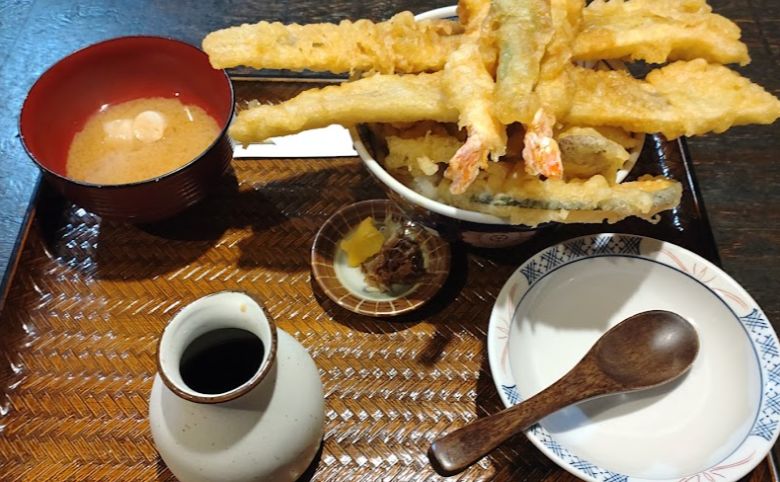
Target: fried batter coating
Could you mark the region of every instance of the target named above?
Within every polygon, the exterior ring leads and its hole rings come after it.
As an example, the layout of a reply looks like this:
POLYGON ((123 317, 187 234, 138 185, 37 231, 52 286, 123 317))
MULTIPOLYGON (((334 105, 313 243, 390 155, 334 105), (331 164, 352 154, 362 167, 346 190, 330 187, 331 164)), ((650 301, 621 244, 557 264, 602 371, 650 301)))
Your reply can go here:
POLYGON ((689 61, 679 61, 649 73, 644 81, 636 79, 621 71, 598 71, 572 66, 572 75, 577 86, 571 108, 565 119, 568 124, 584 126, 608 126, 621 127, 631 132, 661 133, 669 139, 685 135, 690 136, 713 132, 720 133, 735 125, 754 124, 770 124, 780 117, 780 101, 761 87, 724 66, 708 64, 704 59, 689 61))
POLYGON ((367 122, 407 122, 421 120, 431 120, 445 122, 455 122, 459 113, 448 101, 441 88, 441 73, 410 75, 386 75, 378 74, 353 81, 318 89, 307 90, 290 100, 274 105, 257 104, 238 113, 228 133, 239 143, 262 141, 270 137, 285 135, 338 123, 346 126, 367 122))
POLYGON ((561 149, 563 166, 566 180, 575 178, 586 179, 598 174, 604 176, 610 183, 614 183, 617 172, 629 158, 629 153, 622 145, 608 138, 595 129, 591 128, 572 127, 560 133, 558 137, 558 143, 561 149))
POLYGON ((495 77, 496 65, 498 58, 498 50, 494 33, 495 24, 489 21, 488 15, 492 4, 492 0, 459 0, 457 6, 457 12, 460 22, 464 26, 466 34, 460 37, 460 42, 472 43, 476 41, 482 55, 485 66, 494 78, 495 77))
POLYGON ((385 167, 390 170, 397 170, 402 169, 407 171, 413 176, 430 176, 436 174, 439 169, 438 164, 448 162, 461 146, 463 142, 453 136, 430 133, 420 137, 404 138, 396 136, 386 136, 385 140, 387 144, 388 152, 383 161, 385 167))
POLYGON ((559 76, 572 59, 572 43, 579 34, 582 24, 582 14, 584 6, 584 0, 550 0, 550 12, 553 29, 553 34, 550 41, 546 47, 540 68, 540 79, 550 79, 559 76))
POLYGON ((645 137, 644 135, 629 132, 621 128, 613 127, 601 126, 594 128, 599 134, 613 142, 617 143, 625 149, 630 150, 641 147, 644 143, 645 137))
POLYGON ((339 73, 359 71, 374 71, 384 73, 411 73, 440 70, 444 66, 447 57, 459 43, 461 28, 457 22, 443 20, 415 21, 412 12, 400 12, 388 21, 377 23, 363 19, 355 21, 344 20, 338 24, 325 23, 301 25, 263 22, 232 27, 210 33, 203 41, 203 48, 215 68, 228 68, 242 65, 257 68, 324 71, 339 73))
POLYGON ((572 98, 574 85, 567 68, 571 65, 572 51, 571 45, 581 28, 584 0, 552 0, 550 4, 553 29, 553 35, 547 47, 540 66, 539 80, 534 90, 545 110, 557 118, 564 116, 569 110, 572 98))
POLYGON ((491 2, 490 0, 459 0, 457 3, 456 12, 459 20, 462 25, 466 26, 467 30, 468 31, 470 25, 472 30, 480 26, 484 19, 484 12, 487 7, 488 10, 491 2))
POLYGON ((737 25, 725 17, 712 13, 711 7, 703 0, 594 0, 584 10, 584 27, 574 43, 574 57, 579 60, 590 60, 628 58, 632 60, 642 60, 652 63, 662 63, 668 60, 688 60, 700 58, 719 63, 737 63, 744 65, 750 61, 746 45, 740 41, 740 30, 737 25))
POLYGON ((553 26, 550 11, 550 0, 493 0, 491 12, 492 21, 497 24, 496 35, 499 51, 495 96, 497 117, 505 126, 514 122, 529 123, 540 107, 539 102, 533 92, 533 88, 537 83, 545 50, 553 35, 553 26))

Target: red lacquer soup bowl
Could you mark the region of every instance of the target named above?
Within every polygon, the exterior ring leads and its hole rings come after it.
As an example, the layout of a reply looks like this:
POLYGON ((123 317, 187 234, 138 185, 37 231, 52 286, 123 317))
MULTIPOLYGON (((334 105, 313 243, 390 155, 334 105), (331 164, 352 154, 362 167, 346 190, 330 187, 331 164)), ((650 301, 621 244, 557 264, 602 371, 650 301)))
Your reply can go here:
POLYGON ((234 96, 230 79, 224 71, 212 68, 205 53, 190 44, 166 38, 146 36, 135 36, 107 40, 85 48, 66 57, 47 70, 30 89, 20 114, 20 131, 22 142, 29 155, 42 171, 45 178, 70 200, 88 210, 107 218, 132 222, 150 222, 168 217, 200 201, 218 181, 232 158, 232 150, 226 131, 234 110, 234 96), (179 168, 154 178, 134 183, 103 185, 74 180, 66 177, 66 162, 69 148, 75 134, 82 130, 87 120, 102 107, 144 97, 178 98, 182 103, 198 105, 214 118, 221 129, 219 136, 200 154, 179 168))

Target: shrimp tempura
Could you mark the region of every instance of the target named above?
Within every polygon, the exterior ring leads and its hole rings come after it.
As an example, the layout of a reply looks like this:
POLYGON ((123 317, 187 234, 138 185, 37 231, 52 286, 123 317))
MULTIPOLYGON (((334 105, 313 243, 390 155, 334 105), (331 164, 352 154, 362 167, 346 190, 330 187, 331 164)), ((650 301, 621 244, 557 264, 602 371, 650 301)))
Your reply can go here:
POLYGON ((485 61, 486 52, 491 52, 491 46, 485 44, 491 36, 483 34, 483 30, 489 27, 484 24, 491 4, 484 0, 466 2, 470 13, 464 40, 460 47, 450 55, 443 71, 442 87, 451 103, 459 112, 459 127, 466 128, 468 136, 466 143, 460 148, 449 162, 449 166, 444 175, 453 181, 450 186, 450 192, 454 194, 463 193, 476 178, 480 170, 486 168, 488 155, 496 162, 505 153, 507 140, 505 127, 495 118, 493 93, 495 86, 492 75, 485 61))
POLYGON ((532 175, 542 175, 548 178, 558 179, 563 177, 563 166, 560 148, 553 136, 556 118, 565 116, 570 108, 573 95, 573 83, 570 74, 572 52, 571 44, 580 29, 584 0, 550 0, 550 10, 553 28, 553 35, 545 50, 541 63, 538 82, 534 89, 534 94, 540 105, 530 123, 526 124, 525 144, 522 153, 525 164, 525 171, 532 175))

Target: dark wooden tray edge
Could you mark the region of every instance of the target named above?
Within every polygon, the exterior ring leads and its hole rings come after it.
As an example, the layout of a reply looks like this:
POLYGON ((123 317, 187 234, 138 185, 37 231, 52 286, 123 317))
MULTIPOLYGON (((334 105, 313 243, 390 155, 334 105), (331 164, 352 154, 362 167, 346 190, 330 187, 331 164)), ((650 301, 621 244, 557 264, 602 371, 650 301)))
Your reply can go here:
MULTIPOLYGON (((2 313, 5 302, 18 266, 19 259, 27 238, 32 222, 35 217, 35 209, 38 204, 38 196, 41 186, 41 176, 39 175, 37 179, 23 216, 20 228, 17 234, 6 263, 4 271, 0 277, 0 313, 2 313)), ((5 235, 10 237, 12 233, 5 233, 5 235)))

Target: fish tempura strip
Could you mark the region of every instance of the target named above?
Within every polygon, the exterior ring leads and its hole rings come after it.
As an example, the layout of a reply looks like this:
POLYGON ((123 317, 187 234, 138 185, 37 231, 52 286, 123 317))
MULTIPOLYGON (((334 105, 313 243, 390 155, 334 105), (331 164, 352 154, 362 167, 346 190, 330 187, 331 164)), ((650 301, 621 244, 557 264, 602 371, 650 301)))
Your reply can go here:
MULTIPOLYGON (((646 80, 635 79, 623 71, 598 71, 572 66, 569 70, 576 87, 571 107, 567 115, 558 120, 569 125, 620 127, 631 132, 660 133, 671 139, 683 135, 700 135, 711 131, 722 132, 735 125, 752 124, 770 124, 780 117, 780 101, 762 88, 727 68, 700 60, 680 61, 649 73, 646 80)), ((425 120, 444 122, 458 122, 458 111, 449 104, 441 84, 442 73, 394 76, 378 75, 322 89, 306 91, 295 98, 277 105, 259 105, 239 113, 230 133, 240 142, 251 142, 335 123, 350 125, 366 122, 411 122, 425 120)))
POLYGON ((571 108, 564 121, 569 124, 583 126, 615 126, 634 132, 661 133, 670 139, 685 135, 690 136, 713 132, 720 133, 735 125, 754 124, 770 124, 780 117, 780 101, 761 87, 724 66, 709 64, 701 58, 690 62, 680 61, 650 72, 644 81, 636 79, 621 71, 597 71, 572 66, 572 73, 576 88, 571 108))
POLYGON ((524 178, 514 185, 500 192, 468 192, 464 195, 447 197, 445 201, 449 204, 466 209, 483 212, 510 219, 512 223, 533 226, 550 221, 566 223, 607 221, 614 222, 632 216, 648 219, 663 211, 673 208, 679 204, 682 192, 681 183, 661 177, 644 176, 637 181, 611 185, 602 175, 596 175, 587 180, 576 179, 568 181, 553 179, 542 180, 534 178, 524 178))
POLYGON ((538 100, 531 94, 538 80, 541 62, 545 49, 553 34, 553 29, 551 21, 549 0, 494 0, 492 4, 491 16, 498 25, 496 36, 499 52, 495 94, 496 106, 496 114, 499 120, 506 125, 516 122, 529 123, 539 107, 538 100))
MULTIPOLYGON (((415 23, 410 12, 404 12, 385 22, 374 23, 367 20, 343 21, 339 24, 313 24, 303 25, 262 22, 232 27, 213 32, 204 39, 203 46, 215 68, 229 68, 243 65, 256 68, 327 71, 340 73, 358 70, 388 73, 410 73, 442 69, 448 55, 457 48, 461 40, 460 27, 456 21, 434 20, 415 23)), ((657 62, 680 59, 702 58, 714 62, 747 64, 749 60, 746 46, 740 42, 740 30, 732 21, 713 13, 704 0, 595 0, 584 11, 583 28, 574 43, 574 60, 589 60, 626 58, 657 62)), ((473 10, 464 9, 464 15, 467 19, 473 10)))
POLYGON ((458 46, 460 36, 456 35, 461 29, 457 22, 445 20, 415 21, 412 12, 401 12, 385 22, 375 23, 365 19, 354 21, 345 20, 338 24, 325 23, 301 25, 263 22, 232 27, 210 33, 203 41, 203 48, 215 68, 228 68, 242 65, 257 68, 326 71, 337 73, 360 71, 375 71, 385 73, 411 73, 440 70, 445 64, 447 56, 458 46))
POLYGON ((449 104, 441 88, 441 73, 411 75, 376 75, 319 89, 307 90, 290 100, 274 105, 256 105, 239 112, 229 132, 233 139, 242 143, 262 141, 270 137, 290 134, 313 128, 324 127, 331 124, 353 125, 358 123, 379 122, 389 123, 428 120, 444 122, 455 122, 459 116, 457 110, 449 104))
MULTIPOLYGON (((494 114, 494 101, 493 97, 495 84, 481 53, 480 44, 485 38, 480 34, 490 6, 489 2, 482 2, 480 11, 469 15, 470 21, 466 28, 467 32, 466 37, 460 47, 450 55, 443 71, 442 87, 450 102, 459 112, 458 127, 467 129, 468 137, 466 142, 453 156, 444 175, 453 181, 450 187, 452 194, 462 193, 476 178, 480 169, 484 169, 487 165, 488 154, 496 161, 506 152, 506 131, 504 125, 497 120, 494 114)), ((471 4, 476 2, 465 2, 471 4)))
POLYGON ((725 17, 712 13, 711 7, 703 0, 594 0, 584 10, 584 27, 574 43, 574 55, 577 60, 592 60, 626 58, 654 63, 662 63, 668 60, 686 60, 700 58, 719 63, 738 63, 745 66, 750 60, 746 45, 740 41, 740 30, 737 25, 725 17))

